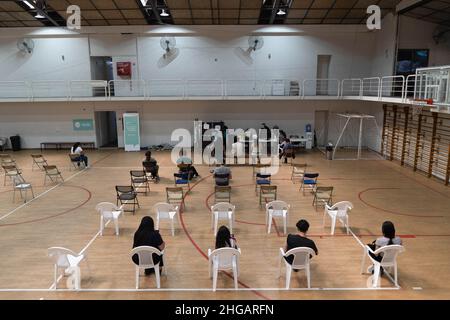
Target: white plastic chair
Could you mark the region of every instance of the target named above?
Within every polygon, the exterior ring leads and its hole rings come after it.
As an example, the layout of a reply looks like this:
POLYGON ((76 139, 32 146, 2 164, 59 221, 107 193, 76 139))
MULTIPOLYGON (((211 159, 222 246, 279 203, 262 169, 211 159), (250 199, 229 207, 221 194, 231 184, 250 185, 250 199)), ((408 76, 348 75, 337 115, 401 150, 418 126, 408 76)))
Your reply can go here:
POLYGON ((210 278, 213 277, 213 291, 216 291, 217 284, 218 270, 232 270, 233 274, 235 290, 238 288, 239 262, 239 258, 241 253, 240 247, 239 249, 231 248, 220 248, 214 250, 208 249, 209 269, 209 274, 210 278))
POLYGON ((53 260, 54 264, 54 281, 55 291, 57 288, 57 280, 58 270, 60 273, 61 269, 64 276, 67 273, 71 274, 74 278, 74 282, 75 290, 80 290, 81 277, 81 273, 79 265, 82 260, 87 257, 83 254, 79 255, 69 249, 61 247, 52 247, 48 249, 48 256, 53 260))
POLYGON ((284 230, 284 234, 286 234, 287 230, 287 226, 288 214, 290 206, 290 205, 283 201, 279 200, 275 200, 270 202, 266 204, 266 217, 267 233, 270 233, 271 229, 272 222, 272 218, 279 217, 283 218, 284 230))
POLYGON ((401 245, 389 245, 381 247, 374 251, 368 246, 366 245, 364 249, 362 261, 361 266, 361 273, 363 273, 365 262, 366 257, 368 256, 374 266, 374 272, 373 276, 372 287, 380 287, 380 270, 382 266, 387 273, 387 269, 394 268, 394 283, 397 288, 398 286, 397 257, 399 253, 404 252, 405 248, 401 245), (382 259, 380 262, 373 259, 369 252, 376 256, 382 253, 382 259))
POLYGON ((32 196, 32 198, 35 198, 34 194, 33 189, 31 184, 26 182, 22 177, 21 175, 17 175, 12 177, 14 189, 13 192, 13 201, 14 203, 17 189, 20 193, 21 198, 25 201, 23 202, 26 203, 27 199, 27 194, 28 190, 31 190, 32 196), (23 195, 23 191, 25 192, 25 196, 23 195))
POLYGON ((292 270, 305 270, 307 279, 308 288, 310 288, 310 257, 316 254, 315 253, 314 250, 308 247, 298 247, 288 250, 286 253, 283 248, 280 248, 280 271, 279 276, 281 276, 281 262, 285 261, 284 262, 286 269, 286 289, 290 289, 290 282, 291 278, 292 270), (289 255, 294 255, 294 258, 292 264, 290 264, 286 261, 285 257, 291 256, 289 255))
POLYGON ((102 202, 98 204, 97 204, 95 208, 95 210, 99 212, 100 214, 100 233, 101 237, 103 235, 103 231, 107 221, 113 221, 113 222, 115 226, 115 232, 118 237, 119 233, 119 225, 118 221, 119 217, 123 214, 124 210, 123 211, 123 206, 118 207, 118 206, 112 203, 108 202, 102 202))
POLYGON ((331 219, 331 235, 334 235, 335 227, 337 218, 346 228, 347 235, 349 232, 349 222, 348 211, 353 210, 353 204, 348 201, 340 201, 331 206, 325 203, 325 207, 323 217, 323 228, 325 225, 325 218, 327 214, 331 219))
POLYGON ((174 227, 174 223, 175 217, 179 211, 179 206, 167 203, 161 202, 157 203, 153 206, 153 207, 156 213, 156 229, 159 230, 159 226, 160 220, 170 220, 171 224, 171 228, 172 236, 176 235, 175 234, 174 227))
POLYGON ((162 251, 154 247, 148 246, 140 246, 132 249, 131 256, 137 254, 139 258, 139 263, 137 266, 135 263, 135 271, 136 289, 140 288, 139 287, 139 274, 141 269, 145 269, 154 268, 156 280, 157 288, 160 289, 160 277, 159 262, 156 264, 154 263, 152 255, 154 253, 160 256, 164 255, 164 250, 162 251))
POLYGON ((218 234, 217 233, 218 226, 218 222, 220 219, 224 220, 228 220, 229 224, 230 233, 232 233, 233 227, 234 216, 235 210, 235 205, 233 205, 229 203, 224 202, 220 202, 210 207, 212 208, 211 209, 212 216, 212 226, 214 230, 214 235, 218 234))

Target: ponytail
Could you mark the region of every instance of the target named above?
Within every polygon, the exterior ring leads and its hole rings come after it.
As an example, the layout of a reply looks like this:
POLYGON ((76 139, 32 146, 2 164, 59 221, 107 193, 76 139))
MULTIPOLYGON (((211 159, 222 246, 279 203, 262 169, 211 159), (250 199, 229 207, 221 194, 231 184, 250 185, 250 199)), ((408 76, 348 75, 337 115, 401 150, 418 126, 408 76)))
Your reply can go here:
POLYGON ((388 245, 392 245, 393 244, 393 240, 395 237, 395 228, 392 222, 390 221, 385 221, 382 226, 382 232, 385 237, 390 239, 389 240, 388 245))

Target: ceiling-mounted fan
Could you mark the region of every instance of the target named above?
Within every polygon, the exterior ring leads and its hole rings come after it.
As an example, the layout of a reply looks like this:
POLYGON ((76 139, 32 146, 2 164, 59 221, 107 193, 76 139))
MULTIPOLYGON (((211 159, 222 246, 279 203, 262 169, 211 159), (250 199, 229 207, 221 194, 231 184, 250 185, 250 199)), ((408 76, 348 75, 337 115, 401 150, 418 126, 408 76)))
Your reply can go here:
POLYGON ((441 25, 440 25, 436 27, 433 32, 433 39, 437 45, 446 45, 450 47, 450 27, 441 25))
POLYGON ((251 53, 262 48, 264 44, 264 41, 262 37, 258 36, 250 36, 248 40, 248 43, 249 47, 245 50, 239 47, 235 49, 235 52, 240 59, 245 63, 249 65, 253 64, 253 60, 251 56, 251 53))

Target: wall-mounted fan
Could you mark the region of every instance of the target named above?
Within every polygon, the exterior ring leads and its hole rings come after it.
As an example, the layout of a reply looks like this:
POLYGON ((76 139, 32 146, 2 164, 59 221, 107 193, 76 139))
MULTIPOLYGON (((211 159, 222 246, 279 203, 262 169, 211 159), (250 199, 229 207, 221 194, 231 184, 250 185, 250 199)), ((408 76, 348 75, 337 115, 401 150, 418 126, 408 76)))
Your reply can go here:
POLYGON ((165 55, 164 53, 163 57, 166 58, 171 55, 173 55, 176 51, 176 47, 175 49, 176 43, 176 41, 174 37, 164 37, 160 39, 160 44, 163 50, 165 50, 165 55))
POLYGON ((446 46, 450 47, 450 27, 438 25, 433 32, 433 39, 437 45, 448 45, 446 46))
POLYGON ((158 68, 162 68, 166 66, 170 63, 177 57, 179 53, 179 49, 177 48, 176 47, 176 41, 174 37, 165 36, 160 39, 160 45, 161 47, 165 52, 162 56, 158 61, 158 68))
POLYGON ((264 41, 262 37, 256 36, 250 36, 248 40, 248 43, 249 47, 245 50, 241 48, 240 47, 235 49, 236 54, 242 61, 248 65, 249 65, 253 64, 253 60, 251 56, 251 52, 261 49, 264 43, 264 41))
POLYGON ((33 52, 34 46, 34 42, 32 39, 28 38, 22 38, 24 39, 19 39, 17 42, 17 46, 18 48, 21 52, 30 54, 33 52))

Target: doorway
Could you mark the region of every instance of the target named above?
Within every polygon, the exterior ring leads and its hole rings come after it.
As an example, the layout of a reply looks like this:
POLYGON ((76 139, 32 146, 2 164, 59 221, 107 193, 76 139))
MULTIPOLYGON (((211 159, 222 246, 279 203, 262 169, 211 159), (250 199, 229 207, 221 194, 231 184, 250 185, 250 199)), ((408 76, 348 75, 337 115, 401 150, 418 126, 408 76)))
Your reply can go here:
MULTIPOLYGON (((113 72, 113 68, 112 57, 102 56, 97 57, 91 57, 91 80, 103 80, 107 81, 114 80, 113 72)), ((94 96, 101 96, 105 93, 94 89, 94 96)), ((110 92, 111 96, 114 96, 114 86, 110 86, 110 92)))
POLYGON ((95 117, 96 131, 97 145, 101 148, 118 148, 118 137, 116 115, 116 111, 95 111, 95 117))
MULTIPOLYGON (((331 57, 331 55, 318 55, 317 58, 317 70, 316 79, 329 79, 329 69, 331 57)), ((317 82, 316 91, 316 95, 328 95, 328 80, 318 80, 317 82)))
POLYGON ((316 146, 319 147, 325 147, 328 142, 328 133, 329 115, 329 111, 327 110, 317 110, 319 111, 315 111, 315 128, 316 146))

